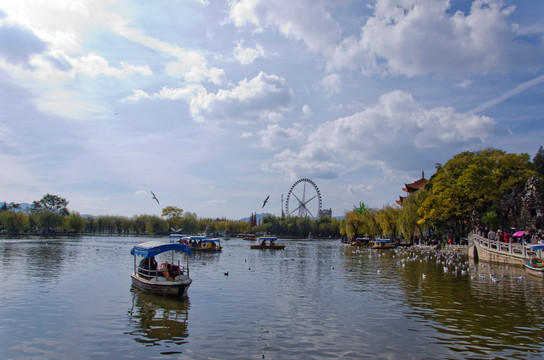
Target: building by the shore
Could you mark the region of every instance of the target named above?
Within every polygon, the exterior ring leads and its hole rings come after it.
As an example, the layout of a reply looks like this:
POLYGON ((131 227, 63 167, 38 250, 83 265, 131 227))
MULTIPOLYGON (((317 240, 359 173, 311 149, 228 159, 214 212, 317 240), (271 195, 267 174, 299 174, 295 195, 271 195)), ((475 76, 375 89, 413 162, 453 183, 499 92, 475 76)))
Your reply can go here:
POLYGON ((414 193, 424 188, 429 182, 429 180, 424 177, 424 171, 422 171, 422 175, 421 178, 411 183, 407 184, 406 183, 403 189, 402 189, 405 193, 406 191, 406 196, 399 196, 399 199, 395 202, 400 206, 402 206, 403 201, 409 196, 414 193))

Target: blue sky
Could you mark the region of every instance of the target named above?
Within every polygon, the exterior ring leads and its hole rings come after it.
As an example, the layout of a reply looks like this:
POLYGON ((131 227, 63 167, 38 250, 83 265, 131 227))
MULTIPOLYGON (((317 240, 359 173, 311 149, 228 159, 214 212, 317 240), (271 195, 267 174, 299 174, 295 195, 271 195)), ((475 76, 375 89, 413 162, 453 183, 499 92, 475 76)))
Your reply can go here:
POLYGON ((374 1, 336 0, 234 0, 230 1, 182 0, 123 1, 117 0, 2 0, 0 10, 0 201, 26 203, 51 193, 68 199, 70 210, 92 215, 117 215, 160 214, 163 206, 174 205, 203 217, 243 218, 256 211, 281 215, 281 198, 299 178, 311 178, 321 190, 324 208, 331 208, 334 216, 342 215, 361 201, 374 208, 395 204, 405 184, 420 178, 422 170, 429 179, 437 163, 443 163, 459 152, 493 147, 533 156, 543 143, 544 85, 544 2, 539 0, 509 1, 378 0, 374 1), (160 205, 151 198, 151 190, 157 195, 160 205), (270 199, 264 209, 261 202, 270 194, 270 199))

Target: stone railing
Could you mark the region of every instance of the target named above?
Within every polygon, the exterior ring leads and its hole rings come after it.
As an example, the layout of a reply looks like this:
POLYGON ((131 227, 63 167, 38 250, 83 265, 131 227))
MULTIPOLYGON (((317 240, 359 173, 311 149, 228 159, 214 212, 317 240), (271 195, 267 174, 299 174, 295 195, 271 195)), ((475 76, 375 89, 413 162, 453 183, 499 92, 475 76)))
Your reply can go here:
MULTIPOLYGON (((530 248, 521 243, 503 242, 486 238, 476 233, 471 233, 469 236, 469 246, 476 246, 480 251, 479 257, 484 260, 498 262, 523 264, 526 258, 529 258, 535 255, 535 252, 530 248), (484 251, 488 252, 486 254, 482 253, 484 251)), ((471 255, 470 250, 468 255, 471 255)))

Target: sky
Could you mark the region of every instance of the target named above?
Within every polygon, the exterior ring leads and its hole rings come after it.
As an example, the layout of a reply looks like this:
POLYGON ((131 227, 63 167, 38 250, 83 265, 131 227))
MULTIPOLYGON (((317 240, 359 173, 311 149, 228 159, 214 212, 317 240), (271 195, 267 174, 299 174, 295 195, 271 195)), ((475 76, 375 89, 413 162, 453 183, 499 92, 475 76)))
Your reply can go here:
MULTIPOLYGON (((49 193, 65 198, 71 211, 93 215, 160 215, 163 207, 174 206, 202 217, 240 219, 255 213, 282 214, 290 188, 300 179, 310 179, 319 188, 323 209, 332 209, 332 216, 341 216, 362 202, 373 209, 396 204, 405 184, 434 174, 435 166, 464 151, 476 151, 491 147, 533 157, 544 142, 544 1, 538 0, 228 0, 2 0, 0 7, 0 202, 31 203, 49 193)), ((309 183, 299 182, 290 195, 289 212, 316 195, 309 183)), ((317 197, 307 204, 315 215, 317 204, 317 197)))

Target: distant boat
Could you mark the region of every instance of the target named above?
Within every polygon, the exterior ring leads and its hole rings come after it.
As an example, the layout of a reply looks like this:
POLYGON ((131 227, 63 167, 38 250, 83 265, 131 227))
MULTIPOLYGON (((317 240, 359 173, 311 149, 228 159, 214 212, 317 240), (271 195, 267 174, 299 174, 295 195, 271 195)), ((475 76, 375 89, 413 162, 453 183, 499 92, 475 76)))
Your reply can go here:
POLYGON ((367 247, 369 247, 373 245, 373 244, 370 238, 366 238, 357 238, 349 244, 352 246, 367 247))
POLYGON ((186 263, 179 259, 180 254, 191 254, 190 247, 184 244, 156 241, 149 241, 134 246, 131 250, 131 253, 134 257, 134 270, 131 276, 133 286, 147 292, 163 296, 185 297, 192 280, 189 276, 189 257, 184 255, 186 263), (155 258, 163 253, 167 253, 159 260, 164 262, 159 266, 155 258), (141 258, 140 262, 137 258, 141 258))
POLYGON ((249 247, 252 249, 270 249, 274 250, 283 249, 285 248, 285 245, 279 245, 274 242, 278 240, 276 236, 262 236, 258 238, 258 244, 252 245, 249 247))
POLYGON ((395 248, 395 245, 391 243, 391 240, 389 239, 381 239, 377 238, 374 242, 373 248, 378 249, 388 249, 395 248))
POLYGON ((181 236, 176 234, 171 234, 170 238, 178 239, 178 242, 188 245, 192 251, 201 252, 218 252, 222 251, 222 247, 220 239, 216 238, 208 238, 205 236, 189 236, 185 235, 181 236))

